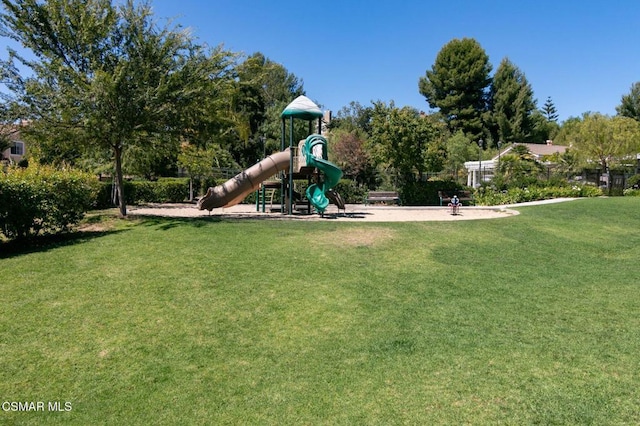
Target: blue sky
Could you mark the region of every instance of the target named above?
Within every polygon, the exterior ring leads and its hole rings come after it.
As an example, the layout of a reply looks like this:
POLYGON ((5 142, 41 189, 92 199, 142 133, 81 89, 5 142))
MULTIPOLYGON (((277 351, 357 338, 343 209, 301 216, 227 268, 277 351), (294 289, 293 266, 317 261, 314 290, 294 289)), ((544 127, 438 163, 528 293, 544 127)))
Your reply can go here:
POLYGON ((548 0, 492 1, 471 0, 429 1, 332 1, 306 2, 283 0, 277 2, 254 0, 151 0, 156 18, 174 18, 174 23, 190 28, 199 41, 213 46, 222 43, 229 50, 249 54, 259 51, 272 60, 281 64, 303 81, 307 96, 335 112, 353 100, 369 106, 371 101, 394 101, 397 107, 408 105, 428 112, 428 105, 418 90, 418 80, 433 64, 440 49, 453 38, 475 38, 488 54, 494 71, 504 57, 508 57, 526 76, 533 88, 539 107, 551 96, 561 120, 590 111, 613 115, 622 95, 628 94, 633 83, 640 80, 640 0, 600 1, 548 0))
POLYGON ((418 81, 433 64, 439 51, 451 39, 468 37, 476 39, 488 54, 494 71, 504 57, 508 57, 525 75, 532 87, 540 108, 549 96, 556 106, 561 121, 588 111, 614 115, 622 96, 629 93, 632 84, 640 79, 640 0, 589 1, 565 0, 493 0, 406 1, 326 0, 317 2, 249 0, 150 0, 156 18, 162 26, 169 21, 190 29, 199 42, 214 46, 221 44, 227 49, 249 55, 258 51, 282 65, 304 82, 306 94, 324 108, 336 112, 354 100, 366 106, 378 100, 429 111, 427 102, 418 91, 418 81))

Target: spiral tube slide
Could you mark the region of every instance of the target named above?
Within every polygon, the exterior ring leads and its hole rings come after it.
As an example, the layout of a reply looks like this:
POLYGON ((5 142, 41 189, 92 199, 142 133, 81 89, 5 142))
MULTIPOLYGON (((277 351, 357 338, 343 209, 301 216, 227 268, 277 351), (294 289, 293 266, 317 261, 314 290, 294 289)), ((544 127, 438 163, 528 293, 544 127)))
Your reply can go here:
POLYGON ((337 184, 342 176, 342 170, 332 163, 327 160, 327 142, 325 138, 320 135, 315 134, 308 136, 303 147, 303 152, 308 166, 315 167, 323 173, 324 179, 319 183, 310 185, 306 191, 307 198, 320 214, 323 214, 330 202, 325 193, 337 184))
POLYGON ((281 171, 288 171, 290 162, 290 149, 269 156, 222 184, 208 189, 207 193, 198 201, 197 206, 200 210, 211 210, 215 208, 224 207, 229 207, 238 204, 252 192, 257 189, 262 182, 281 171))

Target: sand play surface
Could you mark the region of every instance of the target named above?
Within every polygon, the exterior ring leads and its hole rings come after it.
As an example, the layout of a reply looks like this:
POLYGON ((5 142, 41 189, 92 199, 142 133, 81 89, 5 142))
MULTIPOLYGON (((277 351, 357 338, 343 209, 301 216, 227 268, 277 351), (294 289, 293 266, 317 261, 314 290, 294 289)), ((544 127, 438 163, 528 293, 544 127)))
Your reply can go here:
POLYGON ((198 210, 195 204, 158 204, 142 206, 133 206, 129 208, 129 214, 134 215, 173 217, 190 218, 188 217, 201 218, 212 217, 230 219, 249 219, 337 221, 342 222, 352 221, 357 222, 452 221, 505 218, 519 214, 516 208, 531 205, 544 204, 567 201, 572 199, 556 199, 537 202, 505 206, 485 207, 463 206, 458 215, 451 215, 446 207, 434 207, 430 206, 414 207, 350 204, 346 205, 346 210, 337 210, 336 206, 330 204, 323 217, 317 214, 308 215, 297 213, 291 216, 278 213, 269 213, 269 205, 266 213, 258 212, 255 205, 242 204, 227 208, 221 208, 215 209, 210 212, 198 210))

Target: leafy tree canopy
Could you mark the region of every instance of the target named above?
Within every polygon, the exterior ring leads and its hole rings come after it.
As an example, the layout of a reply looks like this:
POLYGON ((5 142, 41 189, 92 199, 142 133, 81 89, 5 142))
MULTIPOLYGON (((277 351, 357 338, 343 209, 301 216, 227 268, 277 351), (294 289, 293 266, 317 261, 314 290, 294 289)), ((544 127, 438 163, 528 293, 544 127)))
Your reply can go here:
POLYGON ((247 58, 237 66, 237 76, 236 89, 233 96, 232 131, 229 135, 231 139, 229 146, 233 156, 238 163, 245 167, 252 164, 263 155, 263 150, 269 153, 280 149, 281 127, 280 113, 294 98, 305 94, 302 81, 289 71, 282 65, 267 58, 261 53, 257 52, 247 58))
POLYGON ((419 80, 419 91, 425 97, 431 108, 438 108, 442 114, 450 131, 463 130, 471 139, 476 140, 482 137, 484 132, 483 114, 487 109, 487 90, 491 82, 490 73, 492 69, 488 56, 484 50, 476 40, 468 38, 450 40, 439 52, 431 69, 426 71, 426 75, 419 80))
POLYGON ((121 214, 126 215, 122 168, 123 156, 130 149, 145 147, 149 152, 159 144, 170 143, 176 147, 180 138, 196 139, 206 138, 219 128, 219 105, 231 82, 229 71, 234 62, 234 56, 218 47, 211 52, 194 43, 185 31, 178 28, 159 28, 153 20, 149 3, 141 3, 138 7, 130 0, 116 8, 109 0, 52 0, 45 2, 34 0, 2 0, 6 12, 0 15, 4 33, 34 54, 34 59, 28 59, 11 51, 12 57, 31 69, 32 77, 12 79, 12 88, 19 96, 19 102, 29 108, 34 134, 54 143, 70 141, 90 151, 110 151, 114 162, 121 214))
POLYGON ((640 150, 640 122, 628 117, 617 116, 611 117, 597 113, 585 113, 582 118, 574 119, 566 122, 559 134, 558 138, 561 143, 571 146, 578 156, 585 162, 596 162, 605 172, 611 165, 631 162, 635 162, 635 156, 640 150))
POLYGON ((622 96, 621 103, 616 109, 617 113, 622 116, 632 118, 640 122, 640 82, 637 82, 632 85, 629 93, 622 96))
POLYGON ((349 105, 342 108, 331 121, 331 129, 341 129, 349 132, 356 131, 368 135, 371 133, 371 123, 373 108, 371 107, 364 107, 358 102, 352 101, 349 105))
POLYGON ((541 110, 533 110, 531 117, 532 126, 531 141, 534 143, 542 143, 548 140, 554 140, 560 129, 560 125, 555 121, 549 121, 541 110))
POLYGON ((538 163, 525 145, 519 144, 515 144, 509 153, 501 157, 499 168, 500 175, 497 180, 499 187, 505 189, 508 187, 524 187, 536 179, 538 174, 542 170, 542 166, 538 163))
POLYGON ((445 155, 444 139, 446 132, 442 125, 431 117, 420 114, 416 109, 408 107, 396 108, 393 102, 388 106, 382 102, 375 102, 372 117, 372 134, 369 140, 373 157, 379 163, 383 163, 395 170, 402 179, 410 179, 417 174, 421 178, 424 171, 441 171, 445 155))
POLYGON ((362 132, 356 129, 351 131, 336 129, 331 131, 331 137, 330 142, 332 146, 329 152, 330 157, 343 171, 345 176, 353 178, 360 185, 364 185, 370 187, 374 187, 377 180, 376 170, 372 160, 371 155, 367 149, 367 144, 362 132))
POLYGON ((462 131, 458 131, 447 140, 446 145, 447 163, 452 169, 456 169, 462 166, 464 162, 473 159, 477 159, 478 153, 478 148, 462 131))

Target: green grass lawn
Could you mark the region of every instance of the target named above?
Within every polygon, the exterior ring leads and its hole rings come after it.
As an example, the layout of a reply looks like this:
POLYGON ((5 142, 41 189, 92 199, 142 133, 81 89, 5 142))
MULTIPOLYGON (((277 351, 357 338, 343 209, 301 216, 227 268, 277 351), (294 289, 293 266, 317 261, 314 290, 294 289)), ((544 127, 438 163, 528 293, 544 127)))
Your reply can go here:
POLYGON ((583 199, 568 203, 522 208, 519 216, 494 220, 387 224, 283 221, 145 219, 116 222, 106 231, 82 234, 8 254, 9 245, 0 246, 0 307, 0 424, 125 424, 130 425, 175 424, 636 424, 640 423, 640 281, 637 264, 640 254, 640 198, 583 199), (6 402, 45 402, 45 411, 14 412, 6 402), (49 412, 48 402, 69 403, 70 412, 49 412))

